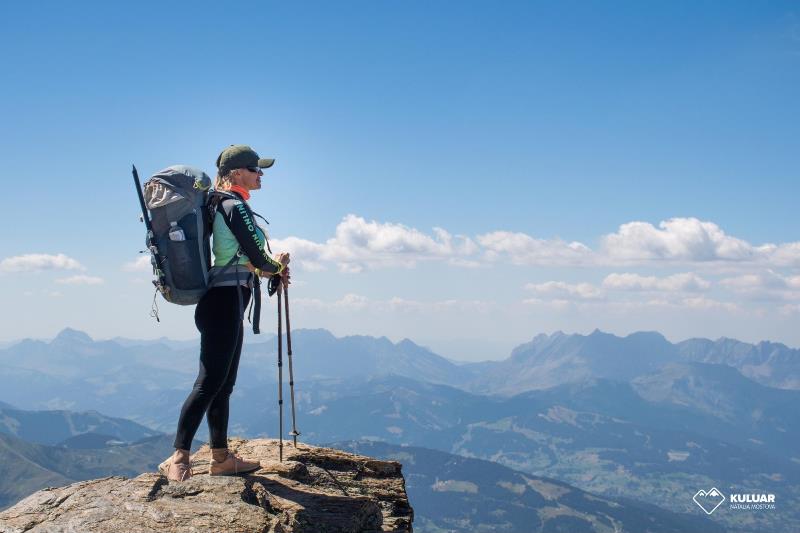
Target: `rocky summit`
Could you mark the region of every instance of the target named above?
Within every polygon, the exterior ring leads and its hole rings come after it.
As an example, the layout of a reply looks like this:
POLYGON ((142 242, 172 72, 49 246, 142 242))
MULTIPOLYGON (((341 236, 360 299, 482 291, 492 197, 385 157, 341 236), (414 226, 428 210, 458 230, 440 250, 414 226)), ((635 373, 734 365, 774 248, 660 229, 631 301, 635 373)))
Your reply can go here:
POLYGON ((0 533, 75 532, 242 532, 315 532, 412 532, 413 511, 408 501, 400 462, 379 460, 332 449, 299 444, 297 448, 284 441, 284 461, 278 461, 278 441, 270 439, 230 439, 230 449, 244 457, 261 462, 262 468, 250 474, 226 477, 212 477, 208 475, 210 452, 206 444, 192 456, 193 478, 184 482, 170 482, 159 473, 145 473, 131 479, 117 476, 79 482, 63 487, 40 490, 0 514, 0 533))

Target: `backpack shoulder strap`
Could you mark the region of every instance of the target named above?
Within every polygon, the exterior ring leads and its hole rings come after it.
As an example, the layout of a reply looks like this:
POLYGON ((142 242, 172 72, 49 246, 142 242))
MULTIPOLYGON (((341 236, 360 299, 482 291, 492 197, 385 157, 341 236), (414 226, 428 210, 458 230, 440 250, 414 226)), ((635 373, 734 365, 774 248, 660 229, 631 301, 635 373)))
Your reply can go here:
MULTIPOLYGON (((244 203, 245 207, 252 215, 261 219, 269 226, 269 221, 261 215, 252 210, 252 209, 247 202, 243 202, 239 197, 224 191, 212 191, 209 195, 209 206, 211 225, 212 223, 217 211, 225 200, 232 200, 244 203)), ((272 252, 266 232, 264 232, 265 244, 268 252, 272 255, 272 252)), ((223 216, 223 219, 230 230, 230 222, 227 217, 223 216)))
POLYGON ((226 200, 239 200, 239 198, 229 193, 222 191, 213 190, 209 193, 206 205, 213 225, 213 219, 220 205, 226 200))

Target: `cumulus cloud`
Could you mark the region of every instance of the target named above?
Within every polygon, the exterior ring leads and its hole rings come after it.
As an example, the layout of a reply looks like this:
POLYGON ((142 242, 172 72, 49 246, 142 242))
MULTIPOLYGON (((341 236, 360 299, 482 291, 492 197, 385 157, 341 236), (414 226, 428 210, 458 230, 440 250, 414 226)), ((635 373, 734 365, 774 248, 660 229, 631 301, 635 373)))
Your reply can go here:
MULTIPOLYGON (((400 223, 370 221, 354 214, 347 214, 337 226, 332 237, 321 243, 295 236, 273 240, 275 250, 292 252, 294 266, 307 271, 317 271, 335 268, 342 272, 354 273, 369 269, 393 267, 411 268, 424 261, 439 260, 458 267, 476 268, 498 263, 505 263, 521 266, 575 266, 588 267, 641 264, 646 265, 693 263, 755 263, 787 266, 800 265, 800 242, 755 245, 727 234, 715 223, 694 218, 674 218, 660 222, 657 227, 648 222, 636 221, 622 224, 616 232, 600 237, 600 247, 596 250, 581 242, 542 238, 519 232, 505 231, 492 231, 474 236, 455 235, 442 228, 433 228, 429 233, 400 223)), ((704 285, 703 281, 694 279, 698 289, 704 285)), ((677 278, 669 283, 682 283, 677 278)))
POLYGON ((271 241, 273 250, 277 251, 285 251, 290 253, 292 257, 291 266, 300 268, 307 271, 317 271, 324 270, 326 262, 323 258, 326 252, 325 245, 296 237, 290 237, 283 239, 274 239, 271 241))
POLYGON ((6 258, 0 261, 0 272, 23 272, 53 270, 86 270, 78 261, 63 254, 27 254, 25 255, 15 256, 6 258))
POLYGON ((740 261, 756 259, 760 252, 767 250, 754 247, 745 241, 728 235, 716 224, 693 218, 673 218, 659 223, 658 228, 647 222, 632 222, 621 225, 618 231, 603 238, 603 248, 610 258, 625 261, 664 260, 697 261, 740 261))
POLYGON ((616 232, 602 236, 597 251, 578 241, 569 242, 559 239, 541 239, 520 232, 496 231, 480 235, 476 239, 481 246, 484 257, 490 261, 506 261, 516 265, 549 266, 603 266, 641 264, 706 263, 717 262, 740 263, 764 263, 779 266, 800 266, 800 242, 754 245, 744 240, 727 234, 715 223, 689 217, 668 219, 659 223, 657 227, 648 222, 636 221, 622 224, 616 232))
POLYGON ((725 302, 703 297, 694 297, 692 298, 686 298, 682 300, 683 306, 693 309, 706 310, 723 310, 733 312, 741 310, 738 304, 730 302, 725 302))
POLYGON ((612 273, 605 278, 602 283, 602 288, 613 290, 638 291, 662 291, 671 292, 682 291, 686 292, 703 291, 710 288, 711 283, 697 275, 693 273, 680 273, 665 277, 647 276, 631 273, 612 273))
POLYGON ((671 294, 704 291, 710 288, 711 283, 693 273, 682 273, 664 277, 646 276, 630 273, 615 273, 607 276, 599 287, 587 282, 575 283, 569 283, 561 281, 550 281, 539 283, 529 283, 523 286, 526 290, 534 293, 537 298, 530 299, 527 303, 540 303, 540 297, 547 297, 564 301, 597 300, 606 299, 609 295, 608 291, 624 291, 635 292, 664 293, 664 297, 669 297, 671 294))
POLYGON ((697 294, 709 290, 713 284, 693 273, 681 273, 663 277, 647 276, 631 273, 615 273, 607 276, 599 286, 587 282, 571 283, 560 281, 550 281, 539 283, 527 283, 523 288, 535 294, 533 298, 523 299, 524 304, 550 307, 559 311, 573 306, 577 308, 596 312, 600 309, 621 311, 655 307, 735 310, 737 305, 698 296, 697 294))
POLYGON ((288 251, 298 259, 299 266, 313 270, 323 269, 330 265, 335 265, 341 272, 359 272, 365 268, 388 267, 412 267, 421 261, 436 259, 452 259, 474 255, 478 252, 478 246, 470 239, 463 236, 455 236, 441 228, 434 228, 431 235, 401 224, 370 221, 349 213, 337 226, 334 236, 323 243, 318 243, 295 237, 275 241, 275 249, 288 251))
POLYGON ((795 242, 791 243, 786 243, 778 245, 770 244, 765 245, 759 248, 764 256, 768 257, 769 262, 777 266, 792 266, 796 267, 800 266, 800 242, 795 242))
POLYGON ((740 294, 756 299, 771 300, 800 300, 800 276, 786 276, 771 270, 757 272, 726 278, 720 281, 720 285, 740 294))
POLYGON ((99 285, 105 282, 103 278, 93 276, 81 275, 76 275, 69 277, 56 279, 56 283, 71 285, 99 285))
POLYGON ((525 289, 539 295, 543 295, 559 297, 568 297, 582 299, 598 299, 604 296, 603 291, 589 283, 580 283, 574 284, 558 281, 550 281, 542 283, 529 283, 524 286, 525 289))
POLYGON ((593 253, 589 247, 579 242, 567 242, 560 239, 545 240, 532 237, 524 233, 516 233, 504 231, 496 231, 477 236, 477 241, 483 248, 485 257, 490 261, 505 260, 517 265, 581 265, 592 261, 593 253))
POLYGON ((781 289, 786 288, 786 280, 781 276, 772 272, 764 273, 753 273, 732 277, 726 278, 720 281, 720 285, 735 290, 742 292, 747 292, 756 290, 773 289, 781 289))
MULTIPOLYGON (((471 236, 454 234, 437 227, 424 231, 399 223, 370 220, 349 213, 339 222, 330 238, 319 242, 296 236, 272 239, 274 251, 291 251, 293 266, 305 271, 336 269, 345 273, 355 273, 370 269, 389 268, 412 268, 422 262, 437 261, 464 268, 481 268, 501 263, 522 266, 607 267, 628 265, 671 266, 682 264, 711 265, 720 270, 724 263, 734 268, 744 265, 757 265, 771 267, 800 266, 800 242, 755 245, 727 234, 715 223, 694 218, 674 218, 661 222, 656 226, 648 222, 636 221, 622 224, 616 232, 599 237, 601 245, 595 250, 585 243, 557 238, 539 238, 525 233, 499 230, 471 236)), ((607 283, 617 290, 666 290, 674 286, 679 290, 705 290, 707 282, 691 273, 667 279, 610 278, 607 283)), ((144 255, 122 266, 124 271, 150 272, 149 256, 144 255)))

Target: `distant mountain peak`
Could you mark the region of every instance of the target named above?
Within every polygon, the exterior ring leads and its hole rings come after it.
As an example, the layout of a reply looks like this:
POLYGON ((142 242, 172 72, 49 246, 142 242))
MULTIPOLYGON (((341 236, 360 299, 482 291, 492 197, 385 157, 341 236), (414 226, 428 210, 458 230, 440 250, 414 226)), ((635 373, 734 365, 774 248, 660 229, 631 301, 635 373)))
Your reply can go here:
POLYGON ((72 328, 65 328, 56 336, 53 342, 92 343, 93 339, 86 333, 72 328))
POLYGON ((421 349, 431 351, 427 348, 419 345, 410 339, 404 338, 395 345, 400 348, 413 349, 421 349))
POLYGON ((630 334, 625 338, 649 341, 661 343, 666 343, 671 344, 660 332, 654 331, 639 331, 630 334))
POLYGON ((544 333, 540 333, 536 335, 528 342, 519 346, 528 346, 537 345, 545 343, 559 339, 563 337, 568 337, 571 335, 565 334, 562 330, 558 330, 550 334, 544 333))

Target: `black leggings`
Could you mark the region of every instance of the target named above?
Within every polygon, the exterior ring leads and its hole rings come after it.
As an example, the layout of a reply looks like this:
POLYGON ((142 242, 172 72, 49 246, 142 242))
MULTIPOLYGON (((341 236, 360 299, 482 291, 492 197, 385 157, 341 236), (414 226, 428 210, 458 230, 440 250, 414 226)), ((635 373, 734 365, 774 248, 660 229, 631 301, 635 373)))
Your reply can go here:
POLYGON ((240 318, 238 290, 242 292, 242 303, 245 308, 249 304, 250 292, 246 287, 213 287, 202 298, 195 309, 195 322, 201 334, 201 344, 199 373, 192 390, 182 407, 174 447, 188 450, 205 412, 208 420, 211 448, 226 448, 229 411, 229 399, 236 381, 242 345, 244 327, 240 318))

